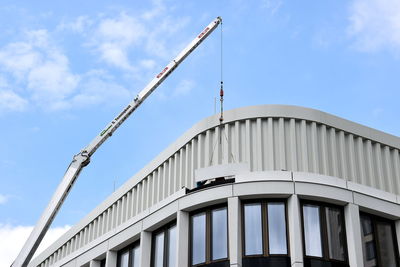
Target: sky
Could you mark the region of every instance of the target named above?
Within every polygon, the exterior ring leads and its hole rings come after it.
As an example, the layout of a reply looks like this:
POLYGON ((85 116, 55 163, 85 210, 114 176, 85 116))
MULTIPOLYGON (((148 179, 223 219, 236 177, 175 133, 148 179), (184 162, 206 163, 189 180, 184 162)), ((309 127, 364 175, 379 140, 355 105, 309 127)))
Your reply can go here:
POLYGON ((400 4, 399 0, 297 1, 276 0, 188 1, 164 0, 142 1, 75 1, 53 1, 1 0, 0 5, 0 238, 0 267, 10 265, 53 194, 73 156, 88 144, 133 98, 159 72, 207 25, 219 15, 223 18, 222 34, 219 28, 203 42, 94 155, 89 166, 84 169, 52 225, 45 242, 45 247, 76 223, 198 121, 213 114, 221 77, 221 62, 225 93, 225 110, 251 105, 274 104, 298 105, 317 109, 399 136, 400 60, 400 4))

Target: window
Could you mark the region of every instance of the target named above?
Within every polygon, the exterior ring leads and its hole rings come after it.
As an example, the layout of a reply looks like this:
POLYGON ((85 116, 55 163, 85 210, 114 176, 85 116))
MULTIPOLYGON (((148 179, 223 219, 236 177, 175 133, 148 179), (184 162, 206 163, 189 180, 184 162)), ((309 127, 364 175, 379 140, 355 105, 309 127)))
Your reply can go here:
POLYGON ((173 224, 169 224, 161 228, 154 232, 153 236, 152 247, 152 267, 176 267, 176 225, 174 222, 173 224))
POLYGON ((227 211, 227 207, 216 207, 199 211, 191 215, 191 226, 190 230, 191 234, 190 253, 191 265, 193 266, 202 265, 200 266, 206 265, 212 262, 228 260, 228 232, 227 211))
MULTIPOLYGON (((138 242, 135 243, 119 251, 118 256, 118 267, 137 267, 139 266, 140 252, 140 246, 138 242)), ((105 260, 101 262, 101 266, 105 266, 105 260), (102 265, 103 263, 104 261, 104 265, 102 265)))
POLYGON ((243 250, 244 251, 243 266, 287 266, 290 262, 288 255, 287 226, 286 219, 287 214, 285 202, 281 200, 269 200, 267 201, 259 201, 245 202, 243 205, 243 250))
POLYGON ((397 260, 398 257, 396 244, 394 239, 395 235, 394 226, 392 222, 379 217, 361 213, 360 218, 362 238, 364 262, 364 266, 367 267, 377 266, 394 267, 399 266, 397 260))
POLYGON ((335 266, 348 266, 347 261, 347 253, 345 229, 343 210, 341 207, 326 204, 310 202, 304 202, 302 205, 303 236, 305 259, 305 266, 311 266, 318 263, 322 266, 331 266, 331 262, 335 262, 335 266))

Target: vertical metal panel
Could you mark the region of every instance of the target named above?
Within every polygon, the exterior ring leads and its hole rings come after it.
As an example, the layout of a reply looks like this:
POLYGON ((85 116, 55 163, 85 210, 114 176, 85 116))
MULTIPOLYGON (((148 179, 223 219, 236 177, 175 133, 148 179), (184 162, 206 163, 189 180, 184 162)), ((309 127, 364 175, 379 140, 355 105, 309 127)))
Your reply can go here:
POLYGON ((287 169, 285 147, 285 136, 284 119, 279 117, 277 131, 278 129, 277 142, 279 148, 276 150, 279 151, 279 164, 277 169, 280 170, 285 170, 287 169))
POLYGON ((339 141, 338 149, 339 155, 340 177, 341 177, 347 180, 349 175, 348 176, 347 163, 349 159, 347 158, 348 154, 346 153, 345 144, 345 135, 343 131, 339 131, 338 141, 339 141))
POLYGON ((158 196, 157 200, 160 201, 163 199, 164 187, 164 178, 163 174, 164 170, 164 165, 161 165, 158 169, 158 196))
POLYGON ((374 169, 374 179, 376 182, 377 188, 384 190, 388 187, 385 182, 385 177, 383 176, 382 163, 382 154, 381 147, 379 143, 375 143, 373 147, 374 153, 373 155, 375 168, 374 169))
POLYGON ((163 167, 163 189, 164 187, 163 197, 162 199, 166 198, 169 194, 169 175, 168 177, 169 171, 169 162, 168 160, 164 162, 163 167))
POLYGON ((383 164, 383 169, 385 180, 387 181, 386 190, 387 191, 396 194, 396 190, 397 186, 393 177, 392 174, 393 173, 390 158, 390 149, 388 146, 384 146, 383 153, 382 152, 383 164))
POLYGON ((151 174, 150 174, 147 179, 147 190, 146 197, 147 195, 146 200, 146 209, 150 207, 152 204, 152 198, 153 182, 153 178, 151 174))
POLYGON ((255 156, 256 162, 256 168, 258 171, 262 171, 264 169, 263 166, 263 143, 262 126, 262 122, 261 118, 257 118, 256 123, 256 140, 255 144, 256 158, 255 156))
POLYGON ((320 161, 320 170, 321 174, 328 175, 329 175, 328 149, 327 136, 327 132, 326 125, 322 125, 318 128, 320 128, 320 154, 321 152, 320 161))
POLYGON ((348 134, 346 137, 346 146, 347 150, 346 151, 348 155, 349 164, 347 164, 348 168, 347 170, 348 176, 350 181, 356 182, 356 159, 355 150, 354 137, 352 134, 348 134))
POLYGON ((311 160, 310 169, 314 171, 312 172, 319 173, 320 173, 319 154, 319 150, 317 134, 317 126, 316 122, 311 122, 310 129, 310 133, 309 138, 311 147, 310 149, 311 153, 310 162, 311 160))
POLYGON ((368 183, 367 185, 374 187, 376 183, 375 183, 373 175, 374 173, 372 157, 372 145, 370 140, 367 140, 366 143, 365 157, 366 167, 366 174, 368 183))
POLYGON ((199 147, 198 140, 195 138, 193 138, 191 144, 191 166, 192 170, 190 172, 190 181, 191 183, 189 188, 194 188, 194 170, 196 170, 197 169, 199 165, 198 164, 199 160, 198 159, 198 153, 199 147))
POLYGON ((177 170, 178 173, 179 171, 179 181, 178 185, 179 185, 177 190, 178 190, 184 186, 186 185, 185 180, 186 159, 186 148, 185 146, 179 150, 179 167, 177 170))
POLYGON ((170 157, 168 163, 168 182, 170 183, 165 185, 169 188, 168 194, 166 196, 173 194, 175 186, 174 183, 175 185, 174 167, 174 163, 175 161, 173 157, 170 157))
POLYGON ((308 155, 307 136, 306 122, 305 120, 301 120, 300 129, 300 148, 301 157, 300 159, 302 163, 301 166, 301 171, 308 172, 309 170, 308 155))
POLYGON ((297 171, 299 170, 297 162, 297 151, 296 128, 296 123, 295 119, 290 119, 289 125, 290 123, 289 129, 290 141, 291 151, 289 154, 290 156, 291 168, 293 171, 297 171))
MULTIPOLYGON (((180 155, 178 154, 180 153, 175 153, 173 159, 174 159, 173 170, 173 176, 174 184, 172 192, 173 193, 177 191, 180 185, 179 186, 180 176, 180 172, 179 168, 180 168, 179 164, 180 160, 180 155)), ((179 150, 177 151, 179 152, 179 150)))
POLYGON ((400 194, 400 161, 399 150, 395 149, 394 148, 391 154, 392 154, 392 158, 393 174, 393 178, 396 183, 397 183, 396 190, 396 194, 400 194))
POLYGON ((268 118, 267 122, 266 139, 267 140, 266 145, 267 143, 266 147, 267 165, 266 170, 274 170, 274 137, 273 124, 273 120, 272 118, 268 118))
POLYGON ((191 175, 193 167, 192 165, 193 159, 193 152, 192 154, 193 148, 193 144, 194 140, 191 140, 191 142, 187 144, 186 145, 186 151, 185 158, 186 156, 185 163, 185 175, 184 173, 185 181, 185 186, 190 189, 192 188, 192 177, 191 175))
POLYGON ((126 195, 127 197, 127 201, 126 199, 127 203, 126 205, 125 216, 128 221, 132 216, 132 190, 130 190, 126 195))
POLYGON ((329 149, 330 151, 329 156, 330 154, 331 170, 330 175, 333 176, 338 177, 339 173, 338 168, 337 146, 336 135, 336 131, 334 128, 330 128, 329 131, 329 149))

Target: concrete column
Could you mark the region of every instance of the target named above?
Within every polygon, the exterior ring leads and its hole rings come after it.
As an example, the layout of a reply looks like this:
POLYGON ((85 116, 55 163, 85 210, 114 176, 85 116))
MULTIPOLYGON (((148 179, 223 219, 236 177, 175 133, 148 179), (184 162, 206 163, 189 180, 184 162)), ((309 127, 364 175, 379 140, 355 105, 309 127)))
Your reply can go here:
POLYGON ((300 213, 300 205, 299 201, 298 196, 294 194, 289 198, 288 203, 288 216, 289 238, 289 242, 291 262, 291 267, 303 267, 303 253, 302 232, 301 225, 302 225, 300 213))
POLYGON ((118 252, 109 250, 108 252, 107 250, 106 257, 106 267, 116 267, 117 265, 117 253, 118 252))
POLYGON ((100 267, 101 266, 101 262, 96 260, 91 260, 89 266, 90 267, 100 267))
POLYGON ((182 266, 188 266, 189 244, 189 213, 187 212, 182 211, 178 211, 177 216, 177 248, 176 252, 177 266, 175 267, 182 266))
POLYGON ((363 266, 363 255, 362 248, 361 231, 360 222, 359 209, 358 205, 352 204, 354 203, 350 203, 346 205, 344 210, 346 231, 348 251, 348 254, 350 267, 356 267, 363 266))
POLYGON ((396 234, 398 247, 399 252, 398 252, 400 255, 400 220, 397 220, 395 223, 396 230, 396 234))
POLYGON ((242 264, 242 251, 241 228, 241 208, 240 201, 238 197, 232 197, 228 199, 228 232, 229 248, 230 266, 240 267, 242 264))
POLYGON ((140 243, 140 262, 139 266, 142 267, 150 267, 151 259, 151 248, 152 234, 151 232, 143 231, 141 232, 140 243))

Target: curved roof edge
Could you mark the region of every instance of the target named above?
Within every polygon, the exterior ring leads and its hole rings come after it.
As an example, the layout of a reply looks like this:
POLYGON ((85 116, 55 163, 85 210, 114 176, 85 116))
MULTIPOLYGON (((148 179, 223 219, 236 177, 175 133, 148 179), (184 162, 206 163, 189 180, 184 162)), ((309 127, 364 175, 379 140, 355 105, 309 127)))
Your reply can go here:
MULTIPOLYGON (((311 121, 324 124, 331 127, 384 144, 394 148, 400 149, 400 138, 366 126, 314 109, 297 106, 283 105, 258 105, 238 108, 230 110, 224 112, 224 124, 236 121, 255 118, 267 117, 290 118, 311 121)), ((219 113, 199 121, 159 154, 106 199, 86 216, 76 224, 59 239, 54 244, 61 245, 85 226, 99 214, 106 209, 149 174, 189 141, 197 135, 209 129, 219 125, 219 113)), ((40 260, 44 255, 48 254, 53 246, 51 246, 43 252, 33 261, 40 260)))

